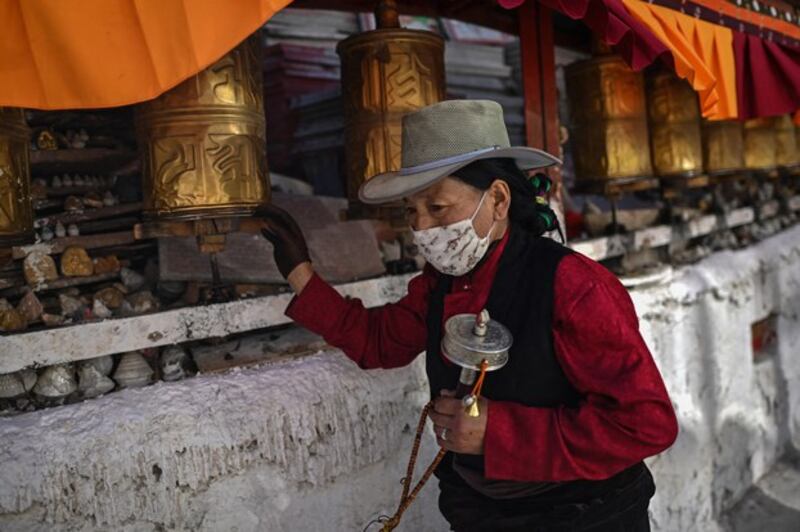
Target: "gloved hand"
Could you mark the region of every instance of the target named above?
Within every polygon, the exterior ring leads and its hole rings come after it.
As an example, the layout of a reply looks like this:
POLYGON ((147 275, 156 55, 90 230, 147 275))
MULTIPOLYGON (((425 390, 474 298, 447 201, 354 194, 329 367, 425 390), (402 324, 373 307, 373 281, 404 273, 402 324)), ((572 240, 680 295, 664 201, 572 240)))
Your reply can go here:
POLYGON ((272 204, 263 204, 255 211, 254 216, 262 219, 265 223, 265 227, 261 230, 264 237, 271 242, 274 248, 274 256, 278 269, 284 278, 288 278, 289 274, 299 265, 304 262, 310 262, 309 253, 305 239, 299 226, 288 212, 272 204))

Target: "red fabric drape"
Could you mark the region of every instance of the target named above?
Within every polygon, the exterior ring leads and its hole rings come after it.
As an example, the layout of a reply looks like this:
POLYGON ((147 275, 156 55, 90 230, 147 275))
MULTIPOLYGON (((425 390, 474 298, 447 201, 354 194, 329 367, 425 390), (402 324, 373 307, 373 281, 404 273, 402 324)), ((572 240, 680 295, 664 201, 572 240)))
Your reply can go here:
MULTIPOLYGON (((747 33, 733 31, 733 50, 735 58, 736 114, 742 120, 762 116, 770 116, 791 113, 800 108, 800 48, 776 42, 747 33)), ((604 42, 614 48, 633 69, 640 70, 659 59, 675 71, 675 56, 668 46, 627 10, 622 0, 536 0, 542 4, 585 24, 604 42)), ((508 9, 520 6, 526 0, 498 0, 499 4, 508 9)))
POLYGON ((756 36, 735 31, 733 40, 736 68, 737 95, 739 119, 747 119, 762 116, 769 116, 790 113, 800 108, 800 49, 782 45, 762 39, 756 36))
MULTIPOLYGON (((580 20, 590 28, 594 34, 607 44, 613 47, 634 70, 640 70, 660 59, 672 69, 673 59, 670 51, 649 29, 631 15, 620 0, 539 0, 540 3, 576 20, 580 20)), ((521 3, 517 0, 500 0, 501 5, 508 7, 521 3)))

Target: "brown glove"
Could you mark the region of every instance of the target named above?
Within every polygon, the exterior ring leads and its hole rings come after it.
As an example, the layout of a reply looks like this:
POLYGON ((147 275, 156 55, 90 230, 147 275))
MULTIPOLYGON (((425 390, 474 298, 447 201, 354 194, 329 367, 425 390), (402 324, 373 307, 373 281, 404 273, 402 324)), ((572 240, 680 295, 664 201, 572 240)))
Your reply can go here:
POLYGON ((304 262, 311 261, 305 239, 299 226, 288 212, 272 204, 263 204, 257 209, 253 216, 261 218, 266 223, 266 227, 262 229, 262 234, 274 246, 274 258, 280 272, 286 279, 295 267, 304 262))

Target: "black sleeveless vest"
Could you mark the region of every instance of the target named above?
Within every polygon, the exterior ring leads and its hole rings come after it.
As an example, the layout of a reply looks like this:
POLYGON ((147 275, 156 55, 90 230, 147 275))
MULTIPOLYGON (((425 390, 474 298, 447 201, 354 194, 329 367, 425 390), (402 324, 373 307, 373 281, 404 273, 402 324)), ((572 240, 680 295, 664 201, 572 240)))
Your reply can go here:
MULTIPOLYGON (((561 405, 577 407, 581 396, 567 379, 555 355, 552 332, 555 276, 559 262, 572 251, 550 239, 536 236, 517 226, 512 226, 508 241, 502 255, 486 305, 491 318, 500 322, 510 329, 513 339, 508 362, 503 368, 487 374, 481 393, 490 400, 517 402, 527 406, 554 407, 561 405)), ((427 340, 426 369, 430 384, 431 397, 437 397, 441 389, 456 389, 460 367, 445 362, 440 353, 443 324, 444 299, 452 284, 452 277, 441 275, 430 297, 427 320, 427 340)), ((575 481, 558 483, 563 489, 557 490, 565 496, 576 495, 591 485, 590 493, 597 494, 628 480, 619 475, 603 481, 575 481)), ((453 457, 462 465, 481 472, 484 468, 482 456, 457 454, 453 457)), ((637 464, 633 469, 639 470, 644 464, 637 464)))
MULTIPOLYGON (((512 227, 508 241, 502 255, 486 306, 490 316, 510 329, 513 339, 508 362, 503 368, 487 374, 482 392, 489 400, 512 401, 529 406, 552 407, 564 404, 575 407, 580 396, 567 379, 554 353, 552 332, 554 280, 557 267, 562 258, 571 253, 569 249, 547 238, 534 236, 518 227, 512 227)), ((460 371, 459 367, 447 363, 440 354, 444 298, 450 287, 453 277, 441 275, 429 301, 426 367, 433 398, 444 388, 455 389, 460 371)))

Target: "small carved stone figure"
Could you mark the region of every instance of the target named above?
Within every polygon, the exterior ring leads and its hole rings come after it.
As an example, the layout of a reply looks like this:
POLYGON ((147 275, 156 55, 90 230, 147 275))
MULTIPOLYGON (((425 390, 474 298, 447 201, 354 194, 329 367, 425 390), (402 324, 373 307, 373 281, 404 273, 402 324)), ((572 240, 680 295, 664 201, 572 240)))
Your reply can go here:
POLYGON ((90 360, 79 363, 78 368, 78 372, 79 390, 82 396, 86 398, 96 397, 104 394, 114 389, 116 385, 112 379, 102 373, 93 362, 90 360))
POLYGON ((23 273, 27 283, 32 286, 36 286, 58 278, 55 262, 49 255, 38 251, 34 251, 26 256, 23 262, 23 273))
POLYGON ((189 355, 183 347, 179 346, 171 346, 166 348, 161 352, 160 359, 160 364, 163 381, 176 381, 182 379, 186 376, 186 371, 185 367, 189 359, 189 355))
POLYGON ((122 303, 124 299, 124 294, 114 287, 108 287, 98 291, 94 295, 95 300, 101 301, 104 306, 111 310, 118 308, 122 303))
POLYGON ((55 136, 53 132, 47 129, 41 131, 38 135, 36 139, 36 147, 40 150, 58 150, 58 145, 55 136))
POLYGON ((14 399, 26 395, 34 386, 37 380, 36 371, 29 369, 25 369, 13 373, 0 375, 0 399, 14 399))
POLYGON ((94 270, 93 263, 91 259, 84 248, 76 246, 69 246, 63 253, 61 257, 61 270, 63 275, 70 277, 87 277, 92 275, 94 270))
POLYGON ((115 255, 107 255, 109 256, 99 257, 94 259, 94 270, 95 274, 113 273, 120 271, 121 265, 118 259, 115 255))
POLYGON ((43 306, 33 291, 27 290, 24 296, 20 300, 18 304, 17 309, 29 324, 39 320, 43 312, 43 306))
POLYGON ((133 351, 123 354, 122 356, 113 377, 121 388, 138 387, 144 386, 148 384, 152 381, 153 371, 149 364, 139 351, 133 351))
POLYGON ((55 402, 60 403, 77 389, 77 384, 74 369, 71 364, 60 364, 48 367, 40 375, 33 390, 36 395, 50 402, 55 402))

